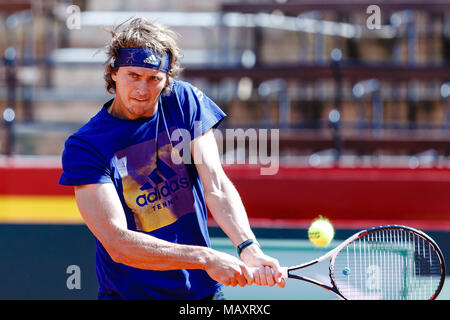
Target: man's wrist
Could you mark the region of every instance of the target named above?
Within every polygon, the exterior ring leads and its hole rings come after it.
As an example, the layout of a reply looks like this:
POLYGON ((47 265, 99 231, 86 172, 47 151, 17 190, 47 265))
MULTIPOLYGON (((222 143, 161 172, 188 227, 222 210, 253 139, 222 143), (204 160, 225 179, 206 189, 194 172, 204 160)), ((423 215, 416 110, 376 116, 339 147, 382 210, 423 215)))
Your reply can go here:
POLYGON ((212 266, 216 263, 218 256, 218 252, 214 249, 207 247, 200 247, 202 250, 198 252, 198 256, 200 263, 201 266, 198 268, 206 271, 212 266))
POLYGON ((242 252, 250 247, 252 247, 256 246, 259 248, 260 246, 256 239, 246 239, 248 240, 244 241, 237 246, 237 252, 239 257, 241 256, 242 252))

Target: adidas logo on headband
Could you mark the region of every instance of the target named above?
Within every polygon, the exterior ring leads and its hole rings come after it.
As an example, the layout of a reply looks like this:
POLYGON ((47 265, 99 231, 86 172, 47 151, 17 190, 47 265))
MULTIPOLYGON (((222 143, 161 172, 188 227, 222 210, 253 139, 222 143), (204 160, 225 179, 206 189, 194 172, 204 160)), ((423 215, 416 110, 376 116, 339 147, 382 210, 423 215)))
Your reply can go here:
POLYGON ((170 63, 171 57, 170 53, 164 52, 161 58, 157 57, 152 49, 148 48, 119 48, 119 56, 115 62, 114 61, 114 66, 120 67, 121 66, 132 66, 149 68, 162 71, 167 73, 170 69, 170 63))
POLYGON ((159 64, 159 60, 152 54, 151 56, 147 57, 144 61, 144 63, 146 63, 150 64, 155 65, 159 64))

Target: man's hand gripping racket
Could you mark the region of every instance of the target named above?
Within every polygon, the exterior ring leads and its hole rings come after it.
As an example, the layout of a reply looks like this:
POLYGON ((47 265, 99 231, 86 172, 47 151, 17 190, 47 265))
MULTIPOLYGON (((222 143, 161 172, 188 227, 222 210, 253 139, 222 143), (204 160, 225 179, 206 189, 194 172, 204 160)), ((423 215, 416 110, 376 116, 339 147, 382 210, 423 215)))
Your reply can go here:
POLYGON ((343 299, 354 300, 431 300, 436 298, 442 289, 445 278, 445 266, 442 252, 436 243, 427 235, 420 231, 409 227, 396 225, 390 225, 366 229, 355 234, 335 248, 319 258, 299 265, 288 267, 282 267, 283 277, 306 281, 317 285, 334 293, 343 299), (326 284, 317 280, 302 276, 293 272, 319 263, 329 259, 329 272, 330 284, 326 284))

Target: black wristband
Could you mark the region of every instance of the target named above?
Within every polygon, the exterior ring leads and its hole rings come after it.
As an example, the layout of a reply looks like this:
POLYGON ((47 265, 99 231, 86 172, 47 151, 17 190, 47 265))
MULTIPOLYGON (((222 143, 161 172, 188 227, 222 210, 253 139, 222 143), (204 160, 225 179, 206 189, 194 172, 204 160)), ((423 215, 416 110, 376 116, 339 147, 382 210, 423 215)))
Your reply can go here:
POLYGON ((247 240, 243 242, 239 245, 237 247, 237 252, 240 257, 242 251, 247 247, 253 244, 255 244, 259 246, 259 244, 256 240, 250 239, 247 240))

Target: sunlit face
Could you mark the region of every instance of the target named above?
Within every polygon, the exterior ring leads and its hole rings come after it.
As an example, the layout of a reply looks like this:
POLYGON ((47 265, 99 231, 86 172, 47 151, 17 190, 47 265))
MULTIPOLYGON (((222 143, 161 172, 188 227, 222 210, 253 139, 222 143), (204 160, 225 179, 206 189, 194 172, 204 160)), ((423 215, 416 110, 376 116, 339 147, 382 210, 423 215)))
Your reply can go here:
POLYGON ((132 120, 153 115, 157 108, 159 96, 166 85, 167 79, 167 75, 163 71, 140 67, 119 67, 118 71, 112 74, 112 78, 116 83, 116 97, 111 107, 111 113, 116 116, 132 120))

